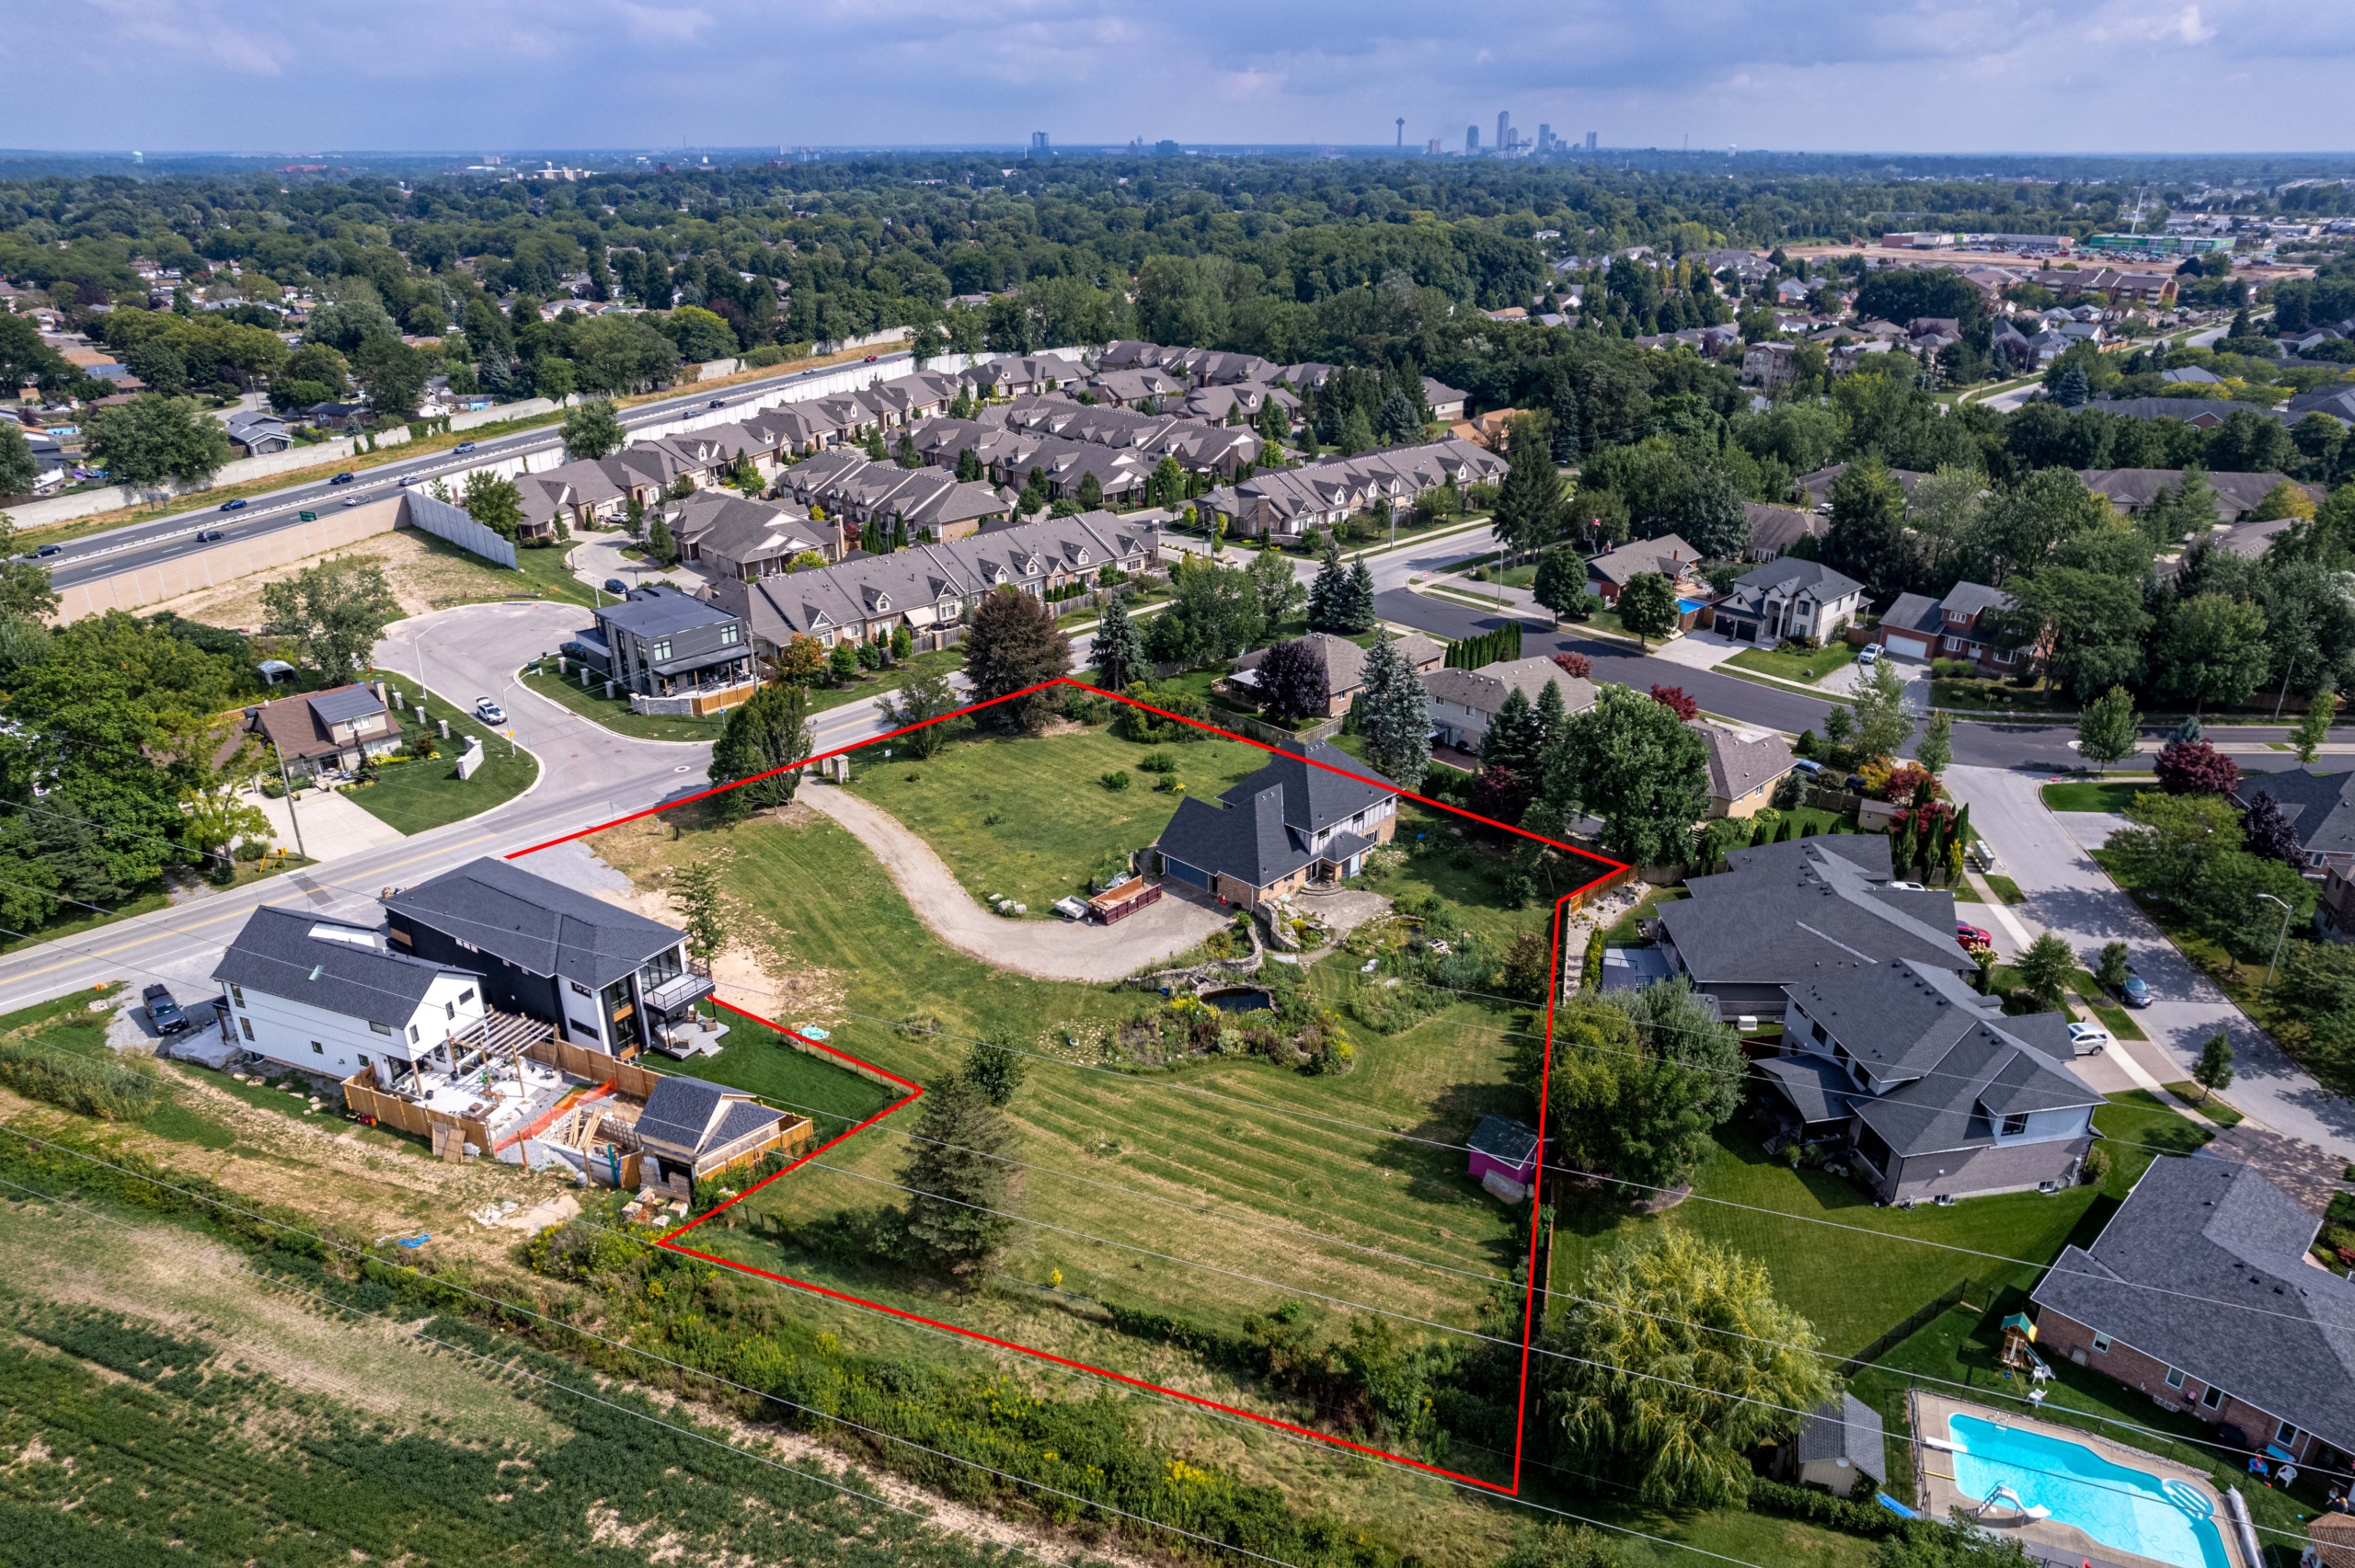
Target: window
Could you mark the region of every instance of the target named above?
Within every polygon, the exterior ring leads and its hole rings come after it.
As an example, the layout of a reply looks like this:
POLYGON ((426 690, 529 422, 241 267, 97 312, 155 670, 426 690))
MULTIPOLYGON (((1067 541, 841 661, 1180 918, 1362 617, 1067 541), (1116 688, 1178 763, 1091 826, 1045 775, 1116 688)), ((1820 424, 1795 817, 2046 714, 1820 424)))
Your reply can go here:
POLYGON ((475 991, 471 987, 460 991, 457 1001, 458 1005, 470 1005, 475 1000, 475 991))
POLYGON ((2278 1424, 2274 1440, 2278 1444, 2285 1448, 2292 1448, 2301 1436, 2300 1430, 2286 1420, 2278 1424))
POLYGON ((590 988, 577 981, 569 981, 571 991, 582 996, 590 996, 593 994, 590 988))
POLYGON ((2201 1397, 2200 1403, 2202 1408, 2213 1410, 2221 1403, 2222 1394, 2221 1388, 2210 1384, 2201 1397))
POLYGON ((455 1002, 445 1003, 445 1012, 448 1020, 454 1020, 456 1013, 455 1002))
POLYGON ((2001 1122, 2000 1136, 2010 1137, 2022 1135, 2028 1130, 2028 1116, 2025 1111, 2005 1114, 2001 1122))
POLYGON ((324 1055, 323 1044, 316 1039, 309 1042, 315 1054, 324 1055))
POLYGON ((652 643, 648 648, 648 658, 650 662, 660 662, 668 660, 672 657, 672 644, 670 639, 664 638, 652 643))
POLYGON ((241 1008, 245 1006, 245 1000, 243 996, 241 986, 233 983, 229 988, 230 996, 234 1004, 237 1007, 241 1008))
POLYGON ((366 1070, 371 1068, 371 1059, 367 1056, 362 1054, 357 1056, 356 1059, 360 1070, 366 1070))
POLYGON ((408 1036, 411 1044, 419 1043, 420 1036, 417 1025, 411 1024, 408 1030, 408 1036))
POLYGON ((733 624, 721 627, 718 639, 721 646, 736 646, 741 640, 740 628, 733 624))
POLYGON ((2179 1368, 2168 1368, 2165 1377, 2165 1383, 2168 1388, 2179 1391, 2183 1389, 2187 1375, 2179 1368))
POLYGON ((393 1025, 371 1020, 368 1024, 373 1032, 379 1035, 389 1036, 393 1034, 393 1025))
POLYGON ((2111 1342, 2108 1334, 2097 1333, 2093 1336, 2092 1347, 2096 1353, 2107 1354, 2109 1349, 2111 1342))
POLYGON ((255 1037, 253 1026, 250 1019, 242 1017, 238 1020, 243 1038, 248 1042, 253 1041, 255 1037))

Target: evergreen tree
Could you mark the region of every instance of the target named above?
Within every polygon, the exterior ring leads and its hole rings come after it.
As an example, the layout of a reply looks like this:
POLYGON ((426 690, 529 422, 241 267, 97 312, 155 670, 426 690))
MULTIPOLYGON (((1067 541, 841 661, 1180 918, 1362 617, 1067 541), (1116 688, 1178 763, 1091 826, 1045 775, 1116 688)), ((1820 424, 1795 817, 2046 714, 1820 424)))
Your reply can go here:
POLYGON ((1361 556, 1350 566, 1341 603, 1337 630, 1349 635, 1355 635, 1371 630, 1376 623, 1375 587, 1370 568, 1361 556))
POLYGON ((1320 632, 1341 632, 1338 606, 1346 590, 1347 568, 1342 560, 1338 539, 1328 532, 1324 537, 1320 554, 1320 568, 1310 588, 1307 603, 1307 623, 1310 630, 1320 632))
POLYGON ((1493 516, 1495 535, 1515 554, 1536 552, 1561 540, 1570 519, 1567 488, 1547 448, 1538 441, 1514 441, 1509 452, 1507 475, 1501 483, 1493 516))
POLYGON ((1541 692, 1534 707, 1539 739, 1536 756, 1541 760, 1545 750, 1561 733, 1566 715, 1566 704, 1559 682, 1549 679, 1541 692))
POLYGON ((2064 408, 2077 408, 2089 401, 2091 395, 2089 378, 2081 363, 2073 363, 2065 369, 2053 389, 2052 395, 2055 402, 2064 408))
POLYGON ((1078 486, 1075 498, 1084 510, 1100 509, 1103 503, 1103 493, 1100 480, 1092 471, 1083 475, 1078 486))
POLYGON ((1535 778, 1542 755, 1542 732, 1536 713, 1518 685, 1509 690, 1495 717, 1490 722, 1483 737, 1479 755, 1485 768, 1508 768, 1525 778, 1535 778))
POLYGON ((1430 718, 1426 695, 1419 680, 1391 635, 1384 630, 1368 654, 1363 673, 1364 699, 1359 725, 1368 761, 1375 772, 1406 790, 1419 790, 1429 758, 1430 718))
POLYGON ((956 477, 961 482, 980 482, 982 478, 982 467, 975 452, 970 447, 960 450, 956 464, 956 477))
POLYGON ((919 1123, 900 1175, 901 1185, 913 1191, 902 1223, 911 1250, 920 1260, 959 1276, 982 1266, 1001 1248, 1015 1221, 1010 1212, 1019 1197, 1019 1168, 1008 1160, 1018 1139, 1011 1123, 994 1103, 988 1086, 967 1072, 932 1088, 920 1103, 919 1123))
POLYGON ((1149 678, 1151 671, 1141 632, 1127 611, 1124 597, 1116 594, 1105 604, 1093 642, 1092 658, 1102 685, 1107 691, 1122 692, 1132 683, 1149 678))

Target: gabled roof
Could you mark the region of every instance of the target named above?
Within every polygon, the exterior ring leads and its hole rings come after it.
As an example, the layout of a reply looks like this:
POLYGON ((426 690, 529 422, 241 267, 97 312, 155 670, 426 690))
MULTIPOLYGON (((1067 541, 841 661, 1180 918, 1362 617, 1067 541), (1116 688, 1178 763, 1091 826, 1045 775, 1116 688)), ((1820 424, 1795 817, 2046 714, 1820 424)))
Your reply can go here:
POLYGON ((412 887, 403 888, 383 901, 388 911, 478 948, 535 975, 560 976, 595 987, 626 976, 652 956, 679 944, 683 933, 601 899, 524 871, 507 861, 486 856, 412 887))
POLYGON ((1282 789, 1283 822, 1309 833, 1328 828, 1395 795, 1396 790, 1379 777, 1371 767, 1326 741, 1284 741, 1266 766, 1223 792, 1221 799, 1235 805, 1273 786, 1282 789))
POLYGON ((428 961, 388 948, 379 928, 324 919, 299 909, 265 905, 255 910, 224 953, 209 978, 270 996, 304 1002, 329 1012, 400 1029, 408 1024, 435 981, 446 978, 480 979, 472 971, 428 961))
POLYGON ((1575 714, 1593 705, 1598 696, 1592 681, 1568 675, 1548 658, 1534 657, 1517 660, 1498 661, 1476 670, 1444 668, 1425 672, 1419 678, 1429 699, 1458 705, 1492 717, 1500 711, 1511 691, 1518 690, 1534 704, 1548 683, 1558 687, 1566 714, 1575 714))
POLYGON ((639 1139, 655 1146, 659 1154, 673 1150, 698 1156, 786 1119, 785 1114, 762 1105, 748 1093, 696 1079, 665 1075, 655 1085, 634 1126, 639 1139))
POLYGON ((1331 829, 1396 794, 1395 790, 1362 781, 1379 778, 1369 767, 1325 741, 1286 741, 1268 765, 1223 792, 1218 807, 1191 796, 1182 801, 1155 843, 1164 854, 1206 872, 1227 875, 1261 888, 1317 859, 1340 859, 1366 846, 1335 841, 1313 856, 1306 846, 1314 833, 1331 829), (1343 768, 1355 777, 1342 777, 1327 768, 1343 768))
POLYGON ((1908 958, 1955 971, 1977 968, 1953 937, 1953 898, 1947 891, 1894 891, 1882 885, 1891 877, 1889 842, 1885 835, 1833 835, 1784 841, 1731 853, 1727 872, 1688 880, 1689 898, 1662 906, 1659 918, 1696 984, 1782 985, 1802 983, 1829 965, 1856 961, 1890 962, 1908 958))
POLYGON ((1864 585, 1817 561, 1784 556, 1757 567, 1736 580, 1732 589, 1718 601, 1718 611, 1756 613, 1770 597, 1795 598, 1806 593, 1821 603, 1864 592, 1864 585))
POLYGON ((2032 1300, 2343 1448, 2355 1447, 2355 1284, 2305 1261, 2320 1222, 2255 1170, 2227 1160, 2199 1156, 2155 1159, 2089 1250, 2069 1246, 2032 1293, 2032 1300))
MULTIPOLYGON (((383 704, 363 685, 355 683, 324 692, 279 699, 249 710, 248 728, 265 738, 286 758, 314 759, 334 757, 351 743, 333 738, 329 726, 385 712, 383 704)), ((383 728, 369 737, 370 741, 404 733, 401 722, 385 713, 383 728)))
POLYGON ((1769 732, 1754 739, 1746 739, 1732 729, 1696 719, 1686 726, 1700 734, 1706 750, 1712 797, 1735 802, 1789 773, 1794 764, 1793 753, 1779 735, 1769 732))
POLYGON ((1746 501, 1743 508, 1750 525, 1750 547, 1754 551, 1787 552, 1801 537, 1821 538, 1829 532, 1829 520, 1820 514, 1796 508, 1746 501))
POLYGON ((1802 1464, 1844 1459, 1877 1485, 1887 1478, 1885 1431, 1880 1414, 1844 1391, 1813 1409, 1801 1422, 1795 1438, 1795 1458, 1802 1464))
POLYGON ((1515 1119, 1499 1115, 1488 1115, 1479 1122, 1467 1142, 1468 1149, 1516 1167, 1526 1163, 1538 1150, 1539 1137, 1535 1129, 1515 1119))
POLYGON ((306 699, 311 711, 323 725, 343 724, 386 712, 385 704, 365 685, 356 683, 317 693, 306 699))
POLYGON ((1628 541, 1588 561, 1589 577, 1623 586, 1635 576, 1649 572, 1666 576, 1672 580, 1691 574, 1699 565, 1702 554, 1677 534, 1672 533, 1649 539, 1628 541))
POLYGON ((2355 853, 2355 772, 2323 773, 2305 769, 2245 776, 2234 795, 2246 805, 2261 793, 2272 797, 2297 835, 2300 845, 2309 853, 2355 853))

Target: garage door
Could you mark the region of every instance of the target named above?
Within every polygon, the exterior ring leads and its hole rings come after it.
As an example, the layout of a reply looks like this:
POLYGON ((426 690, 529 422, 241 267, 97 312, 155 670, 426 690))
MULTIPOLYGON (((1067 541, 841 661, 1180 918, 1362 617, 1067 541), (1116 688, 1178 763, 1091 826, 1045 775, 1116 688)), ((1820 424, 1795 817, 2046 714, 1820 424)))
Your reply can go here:
POLYGON ((1206 873, 1184 863, 1174 860, 1165 855, 1161 858, 1165 876, 1172 876, 1186 884, 1207 889, 1211 885, 1211 879, 1206 873))
POLYGON ((1888 652, 1896 656, 1927 660, 1931 655, 1931 644, 1927 638, 1888 634, 1885 640, 1888 652))

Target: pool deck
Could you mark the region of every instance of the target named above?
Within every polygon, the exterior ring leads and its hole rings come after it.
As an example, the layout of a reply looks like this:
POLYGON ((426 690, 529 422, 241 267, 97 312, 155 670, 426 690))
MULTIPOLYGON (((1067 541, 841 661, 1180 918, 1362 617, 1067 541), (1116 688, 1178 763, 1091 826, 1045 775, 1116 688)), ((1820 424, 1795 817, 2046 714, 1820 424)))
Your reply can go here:
MULTIPOLYGON (((2230 1508, 2206 1474, 2142 1450, 2074 1428, 1916 1390, 1909 1396, 1916 1491, 1915 1506, 1930 1518, 1944 1520, 1957 1508, 1972 1508, 1980 1500, 1964 1494, 1954 1481, 1952 1455, 1923 1446, 1923 1435, 1946 1438, 1949 1415, 1966 1415, 2085 1447, 2116 1463, 2187 1483, 2211 1501, 2216 1528, 2233 1568, 2263 1568, 2247 1561, 2230 1508)), ((2034 1561, 2091 1563, 2094 1568, 2181 1568, 2177 1563, 2128 1553, 2054 1519, 2026 1520, 2008 1509, 1978 1522, 2001 1538, 2017 1541, 2034 1561)))

